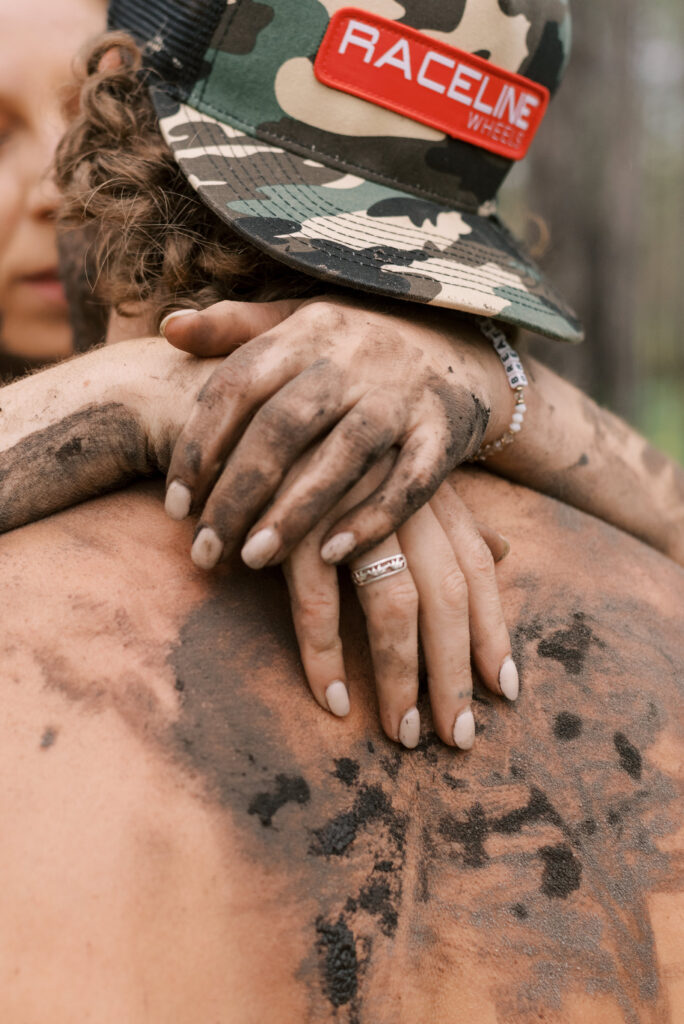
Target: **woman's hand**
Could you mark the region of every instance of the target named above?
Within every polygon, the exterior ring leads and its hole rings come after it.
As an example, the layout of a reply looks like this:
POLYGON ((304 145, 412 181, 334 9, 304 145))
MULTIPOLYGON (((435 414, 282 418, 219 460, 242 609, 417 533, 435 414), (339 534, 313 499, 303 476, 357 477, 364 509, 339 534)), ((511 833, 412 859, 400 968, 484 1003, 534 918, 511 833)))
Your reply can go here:
MULTIPOLYGON (((149 339, 100 349, 2 389, 3 429, 0 438, 0 530, 15 527, 168 466, 169 454, 193 405, 194 397, 217 364, 213 361, 188 358, 159 340, 149 339)), ((420 600, 421 625, 439 733, 448 743, 458 711, 466 708, 462 694, 469 692, 468 659, 469 643, 463 596, 456 602, 461 572, 467 583, 473 657, 483 679, 496 693, 501 661, 509 651, 489 556, 449 488, 443 487, 432 505, 433 515, 418 514, 389 543, 402 545, 410 565, 409 571, 367 586, 361 593, 368 620, 369 637, 377 671, 383 724, 389 735, 410 744, 417 728, 413 710, 417 688, 417 594, 420 600), (447 552, 437 522, 450 538, 454 556, 447 552), (450 622, 443 637, 433 623, 450 622), (440 544, 448 557, 433 557, 440 544), (453 619, 441 608, 445 602, 453 611, 453 619)), ((344 710, 345 677, 337 619, 337 570, 320 561, 320 542, 332 520, 371 492, 386 475, 393 459, 388 455, 365 491, 353 490, 342 505, 293 551, 287 566, 303 660, 315 695, 323 706, 344 710), (340 685, 325 699, 331 683, 340 685)), ((383 548, 365 554, 362 564, 381 556, 383 548)), ((502 541, 495 533, 487 542, 502 549, 502 541)), ((284 485, 298 481, 294 471, 284 485)))
POLYGON ((192 558, 206 569, 245 540, 242 557, 253 569, 279 563, 301 541, 372 466, 392 449, 399 451, 393 464, 372 494, 330 522, 321 540, 323 559, 330 564, 361 555, 390 535, 433 495, 451 469, 504 430, 510 414, 511 396, 496 355, 465 320, 449 333, 434 313, 412 305, 409 322, 403 318, 404 307, 393 306, 391 312, 364 310, 337 299, 259 304, 224 302, 202 312, 165 319, 166 338, 178 348, 204 356, 233 352, 205 384, 174 451, 168 475, 167 511, 176 519, 202 508, 192 558), (281 482, 301 454, 323 438, 305 472, 284 489, 281 482))
MULTIPOLYGON (((357 588, 366 618, 382 727, 390 738, 411 749, 419 743, 421 723, 416 703, 418 694, 418 640, 419 630, 425 659, 434 728, 444 743, 468 750, 474 743, 475 723, 471 708, 472 689, 471 656, 482 680, 491 691, 515 701, 518 693, 518 676, 503 615, 494 570, 494 558, 470 514, 447 481, 433 499, 384 542, 351 564, 353 569, 402 553, 406 559, 407 569, 357 588)), ((319 704, 342 718, 350 711, 350 699, 339 632, 339 599, 337 570, 321 561, 320 540, 330 523, 327 516, 294 550, 284 564, 302 662, 313 693, 319 704)), ((349 503, 355 501, 370 487, 366 478, 331 515, 339 515, 349 503)), ((491 541, 498 559, 506 552, 497 534, 491 541)))

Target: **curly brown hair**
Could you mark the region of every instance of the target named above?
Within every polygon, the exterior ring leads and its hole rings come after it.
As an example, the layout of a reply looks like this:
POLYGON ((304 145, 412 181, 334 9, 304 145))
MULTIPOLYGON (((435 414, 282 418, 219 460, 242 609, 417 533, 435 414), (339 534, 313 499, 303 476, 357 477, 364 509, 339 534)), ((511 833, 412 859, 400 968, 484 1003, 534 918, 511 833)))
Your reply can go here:
POLYGON ((63 228, 90 224, 95 249, 90 261, 98 270, 93 286, 98 298, 124 315, 135 315, 143 302, 151 315, 159 317, 174 307, 203 308, 222 299, 267 300, 280 297, 304 297, 322 292, 322 284, 277 262, 237 235, 202 203, 177 165, 159 130, 156 114, 149 97, 140 49, 129 35, 120 32, 101 35, 77 61, 77 75, 80 86, 80 108, 60 143, 56 158, 56 178, 64 197, 59 222, 63 228), (121 61, 102 60, 115 47, 121 61))

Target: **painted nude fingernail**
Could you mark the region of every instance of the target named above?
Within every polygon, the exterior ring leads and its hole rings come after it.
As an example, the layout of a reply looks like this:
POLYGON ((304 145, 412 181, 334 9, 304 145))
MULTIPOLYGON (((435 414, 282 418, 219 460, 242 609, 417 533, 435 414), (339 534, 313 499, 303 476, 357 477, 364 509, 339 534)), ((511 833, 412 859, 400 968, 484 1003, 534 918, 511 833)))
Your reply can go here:
POLYGON ((354 534, 350 532, 343 532, 331 538, 321 549, 321 557, 323 561, 329 564, 335 564, 348 555, 354 548, 356 544, 356 539, 354 534))
POLYGON ((496 560, 497 563, 503 560, 510 553, 511 547, 510 542, 503 535, 499 535, 501 540, 503 543, 503 549, 500 555, 496 560))
POLYGON ((474 743, 475 735, 475 722, 472 710, 469 708, 459 714, 456 720, 453 731, 453 737, 455 745, 462 750, 467 750, 471 749, 474 743))
POLYGON ((241 555, 243 562, 248 566, 254 569, 262 569, 276 553, 280 547, 280 538, 277 532, 270 526, 259 531, 250 538, 242 548, 241 555))
POLYGON ((325 692, 326 701, 329 709, 334 716, 341 717, 346 717, 350 711, 350 703, 348 691, 346 685, 341 681, 335 681, 329 685, 325 692))
POLYGON ((404 715, 401 722, 399 732, 399 741, 408 749, 413 749, 418 745, 420 738, 420 715, 418 709, 415 707, 404 715))
POLYGON ((183 309, 179 310, 173 311, 165 316, 161 321, 159 325, 159 335, 166 338, 166 329, 169 323, 178 318, 190 315, 194 315, 199 311, 192 309, 183 309))
POLYGON ((499 683, 502 693, 508 700, 513 701, 517 699, 519 692, 519 675, 515 664, 511 656, 507 656, 504 660, 499 673, 499 683))
POLYGON ((186 518, 190 511, 192 497, 189 489, 179 481, 174 480, 169 486, 166 494, 165 503, 165 510, 168 516, 173 520, 180 521, 186 518))
POLYGON ((199 532, 192 546, 191 553, 191 558, 194 564, 202 569, 208 570, 214 567, 218 562, 221 556, 223 549, 223 544, 213 529, 204 526, 199 532))

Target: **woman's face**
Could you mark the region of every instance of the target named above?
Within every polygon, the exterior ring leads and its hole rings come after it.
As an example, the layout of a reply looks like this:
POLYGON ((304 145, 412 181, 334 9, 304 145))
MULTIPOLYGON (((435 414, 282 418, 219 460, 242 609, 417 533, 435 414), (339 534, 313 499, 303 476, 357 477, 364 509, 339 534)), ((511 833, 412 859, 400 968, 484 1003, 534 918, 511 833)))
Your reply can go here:
POLYGON ((62 109, 65 88, 70 80, 73 57, 85 39, 105 29, 105 0, 23 0, 11 5, 3 0, 0 40, 0 351, 43 361, 69 355, 72 345, 66 300, 57 274, 57 250, 54 217, 58 196, 49 174, 56 143, 64 128, 62 109))

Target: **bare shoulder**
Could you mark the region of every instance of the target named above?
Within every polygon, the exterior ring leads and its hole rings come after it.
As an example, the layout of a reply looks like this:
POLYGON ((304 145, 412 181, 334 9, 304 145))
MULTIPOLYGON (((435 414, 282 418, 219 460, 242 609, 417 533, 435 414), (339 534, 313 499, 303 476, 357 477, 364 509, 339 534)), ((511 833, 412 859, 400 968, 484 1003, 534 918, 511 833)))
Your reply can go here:
POLYGON ((511 708, 477 689, 478 738, 469 757, 444 749, 428 730, 415 753, 399 752, 377 728, 360 618, 345 588, 345 630, 355 705, 350 719, 340 723, 316 708, 304 687, 279 576, 255 576, 232 566, 208 581, 189 562, 190 531, 164 519, 155 485, 136 488, 0 537, 4 608, 0 653, 5 712, 0 722, 3 818, 15 824, 0 845, 5 884, 2 913, 10 936, 0 965, 2 1018, 38 1024, 48 998, 57 1024, 96 1006, 102 1020, 255 1023, 264 1020, 381 1024, 406 1021, 678 1022, 684 998, 677 962, 683 913, 681 773, 684 575, 673 563, 597 521, 480 472, 461 476, 458 489, 477 515, 510 538, 513 551, 497 570, 522 676, 522 698, 511 708))

